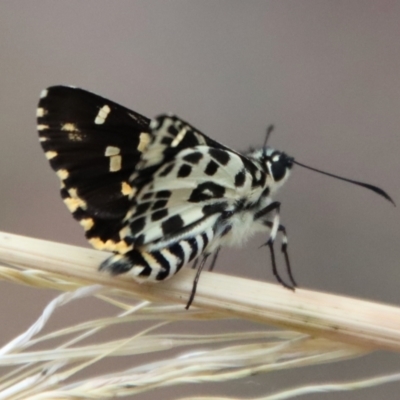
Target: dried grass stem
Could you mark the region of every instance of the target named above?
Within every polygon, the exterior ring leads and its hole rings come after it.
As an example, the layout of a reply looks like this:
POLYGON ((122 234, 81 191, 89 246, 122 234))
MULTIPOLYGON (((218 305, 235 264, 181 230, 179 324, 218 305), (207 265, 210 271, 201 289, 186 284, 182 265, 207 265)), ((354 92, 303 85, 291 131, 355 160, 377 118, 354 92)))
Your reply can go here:
MULTIPOLYGON (((204 272, 201 277, 193 306, 219 313, 223 316, 238 317, 261 323, 270 324, 345 343, 363 347, 367 350, 377 349, 400 350, 400 309, 392 306, 346 297, 300 289, 293 293, 278 285, 219 274, 204 272)), ((106 274, 97 272, 97 268, 107 255, 103 252, 0 232, 0 261, 26 268, 49 272, 70 280, 92 284, 99 284, 128 292, 138 298, 185 304, 190 292, 195 272, 185 268, 171 280, 158 284, 137 284, 128 276, 113 278, 106 274)))

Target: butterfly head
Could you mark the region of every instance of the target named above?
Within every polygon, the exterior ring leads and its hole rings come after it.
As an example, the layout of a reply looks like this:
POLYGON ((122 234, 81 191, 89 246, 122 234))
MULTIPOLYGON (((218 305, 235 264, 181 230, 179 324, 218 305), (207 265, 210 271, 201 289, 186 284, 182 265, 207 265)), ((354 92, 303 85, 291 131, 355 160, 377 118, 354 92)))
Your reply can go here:
POLYGON ((283 152, 278 151, 269 147, 264 147, 264 148, 251 152, 248 156, 257 162, 261 169, 266 173, 267 177, 267 184, 275 190, 277 189, 285 183, 289 176, 294 163, 294 159, 283 152))
POLYGON ((275 183, 282 182, 286 181, 290 173, 293 166, 294 157, 290 157, 284 153, 270 148, 264 148, 263 151, 263 155, 262 159, 263 165, 266 170, 267 174, 271 176, 271 177, 275 183))

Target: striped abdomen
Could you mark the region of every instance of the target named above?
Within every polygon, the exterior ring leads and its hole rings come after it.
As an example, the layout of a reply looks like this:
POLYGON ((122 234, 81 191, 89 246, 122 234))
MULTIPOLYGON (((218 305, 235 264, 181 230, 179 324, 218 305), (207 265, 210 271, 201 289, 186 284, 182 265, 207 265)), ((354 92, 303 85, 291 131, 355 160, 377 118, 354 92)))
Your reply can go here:
POLYGON ((212 240, 214 236, 213 228, 208 228, 202 233, 190 238, 182 239, 178 242, 172 243, 160 249, 147 251, 146 248, 133 249, 125 254, 116 254, 104 261, 100 266, 100 270, 107 270, 115 275, 123 273, 127 273, 133 276, 135 280, 142 281, 146 280, 155 281, 159 281, 170 278, 184 266, 194 260, 201 255, 207 255, 206 249, 208 245, 212 240))

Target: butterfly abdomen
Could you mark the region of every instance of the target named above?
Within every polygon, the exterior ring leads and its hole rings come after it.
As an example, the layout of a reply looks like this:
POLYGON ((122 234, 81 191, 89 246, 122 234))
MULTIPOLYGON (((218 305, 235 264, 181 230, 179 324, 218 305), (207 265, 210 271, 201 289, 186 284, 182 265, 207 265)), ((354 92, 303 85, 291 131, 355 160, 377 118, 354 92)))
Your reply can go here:
POLYGON ((116 275, 123 273, 127 273, 134 277, 137 281, 161 281, 170 278, 175 274, 184 266, 207 252, 207 248, 214 238, 214 230, 211 227, 200 234, 173 242, 168 245, 164 245, 159 249, 153 249, 158 246, 153 245, 151 249, 145 247, 141 248, 135 248, 125 254, 116 254, 104 261, 100 267, 100 270, 108 270, 111 274, 116 275))

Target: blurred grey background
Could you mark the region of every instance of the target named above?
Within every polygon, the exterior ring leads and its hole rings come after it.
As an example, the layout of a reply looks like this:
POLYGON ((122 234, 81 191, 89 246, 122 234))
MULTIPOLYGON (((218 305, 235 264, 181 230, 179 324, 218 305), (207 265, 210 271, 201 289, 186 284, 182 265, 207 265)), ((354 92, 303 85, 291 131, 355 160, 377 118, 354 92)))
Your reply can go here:
MULTIPOLYGON (((59 197, 59 182, 40 149, 35 128, 35 110, 40 90, 53 84, 72 84, 98 93, 150 117, 169 110, 176 113, 213 138, 239 150, 263 144, 266 125, 273 123, 276 127, 269 144, 313 166, 381 186, 400 203, 400 1, 388 0, 214 1, 152 0, 130 1, 10 1, 0 1, 0 179, 1 187, 0 230, 87 247, 81 228, 71 217, 59 197)), ((400 211, 369 191, 295 167, 291 179, 277 198, 282 202, 281 217, 288 230, 292 263, 299 284, 303 287, 400 305, 400 245, 400 211)), ((258 376, 251 379, 226 384, 170 388, 161 393, 167 400, 192 393, 234 396, 256 396, 307 382, 350 379, 399 370, 399 355, 381 353, 347 363, 258 376)), ((1 345, 32 323, 54 293, 0 283, 1 345)), ((257 248, 265 238, 258 237, 241 250, 224 250, 217 266, 218 271, 260 280, 273 280, 267 250, 257 248)), ((399 383, 364 391, 310 396, 309 399, 398 399, 399 383)), ((70 308, 70 317, 99 315, 100 311, 89 304, 86 310, 70 308)), ((159 392, 139 397, 150 399, 159 392)))

